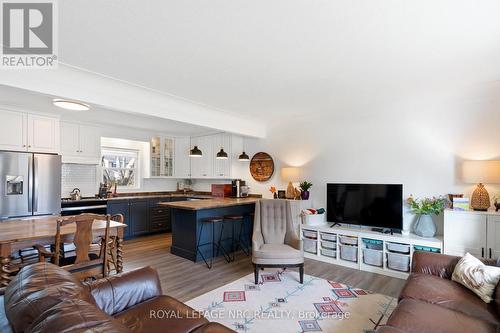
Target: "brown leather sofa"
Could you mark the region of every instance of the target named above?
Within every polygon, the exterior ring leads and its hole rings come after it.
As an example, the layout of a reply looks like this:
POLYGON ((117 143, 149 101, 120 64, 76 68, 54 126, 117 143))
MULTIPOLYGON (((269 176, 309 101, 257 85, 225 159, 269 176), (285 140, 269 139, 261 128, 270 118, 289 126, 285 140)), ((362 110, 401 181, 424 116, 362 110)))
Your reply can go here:
MULTIPOLYGON (((472 292, 458 283, 451 280, 452 273, 460 257, 451 256, 420 251, 416 251, 413 256, 412 271, 399 297, 398 305, 389 318, 386 326, 380 327, 376 333, 446 333, 469 332, 479 333, 500 332, 500 287, 495 288, 494 301, 488 304, 484 302, 472 292)), ((496 262, 488 261, 487 265, 496 265, 496 262)))
POLYGON ((156 270, 150 266, 88 283, 81 283, 72 275, 63 269, 48 263, 38 263, 23 268, 6 289, 0 301, 4 308, 0 310, 0 332, 31 333, 76 332, 104 332, 108 333, 137 332, 182 332, 205 333, 228 333, 234 331, 222 325, 210 322, 199 313, 176 299, 162 294, 161 286, 156 270))

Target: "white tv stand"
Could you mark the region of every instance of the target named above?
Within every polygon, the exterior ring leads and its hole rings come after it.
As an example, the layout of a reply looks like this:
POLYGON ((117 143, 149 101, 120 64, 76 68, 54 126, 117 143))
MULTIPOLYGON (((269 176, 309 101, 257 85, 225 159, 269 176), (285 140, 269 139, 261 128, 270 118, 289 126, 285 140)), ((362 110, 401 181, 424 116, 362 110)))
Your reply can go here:
POLYGON ((420 237, 414 234, 405 235, 399 234, 386 234, 374 231, 369 228, 359 228, 343 226, 330 227, 333 223, 323 226, 313 226, 301 224, 301 235, 304 245, 305 257, 312 259, 357 269, 381 274, 403 279, 407 278, 410 271, 413 252, 417 249, 443 253, 443 242, 441 237, 429 238, 420 237), (364 262, 372 259, 372 265, 364 262))

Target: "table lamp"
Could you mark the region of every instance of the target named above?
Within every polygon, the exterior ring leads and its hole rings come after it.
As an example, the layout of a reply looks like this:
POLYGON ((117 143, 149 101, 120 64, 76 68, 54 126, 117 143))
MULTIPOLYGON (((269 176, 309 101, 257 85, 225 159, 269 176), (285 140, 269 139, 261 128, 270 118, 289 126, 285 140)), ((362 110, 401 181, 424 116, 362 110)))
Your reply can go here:
POLYGON ((285 196, 286 196, 287 199, 294 199, 295 197, 295 188, 293 185, 294 182, 299 182, 300 180, 300 168, 294 167, 286 167, 281 169, 281 176, 284 181, 289 181, 285 196))
POLYGON ((470 160, 472 161, 464 161, 462 165, 462 180, 467 183, 476 183, 477 186, 472 195, 470 205, 474 210, 481 211, 487 211, 491 204, 489 195, 483 184, 486 183, 500 183, 500 161, 494 161, 490 160, 484 161, 470 160))

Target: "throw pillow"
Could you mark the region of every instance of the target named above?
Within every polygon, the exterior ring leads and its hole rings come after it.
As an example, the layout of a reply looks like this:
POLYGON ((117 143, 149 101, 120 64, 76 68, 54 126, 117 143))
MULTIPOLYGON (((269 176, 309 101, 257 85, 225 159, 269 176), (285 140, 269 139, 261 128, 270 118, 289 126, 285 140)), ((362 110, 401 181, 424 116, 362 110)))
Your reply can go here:
POLYGON ((467 252, 466 255, 460 259, 455 268, 451 279, 461 284, 479 296, 484 302, 489 303, 492 301, 492 296, 500 279, 500 267, 488 266, 467 252))

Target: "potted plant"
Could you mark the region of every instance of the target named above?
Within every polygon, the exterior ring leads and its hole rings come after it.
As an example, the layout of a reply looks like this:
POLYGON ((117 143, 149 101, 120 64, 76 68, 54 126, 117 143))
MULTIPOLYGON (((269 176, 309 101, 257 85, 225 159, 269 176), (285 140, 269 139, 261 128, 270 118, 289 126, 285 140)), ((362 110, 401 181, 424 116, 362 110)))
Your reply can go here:
POLYGON ((313 184, 307 181, 302 181, 299 186, 301 191, 301 193, 300 195, 302 200, 308 200, 309 198, 310 193, 309 190, 312 186, 313 184))
POLYGON ((414 199, 411 194, 407 200, 408 205, 410 206, 411 212, 417 215, 417 220, 414 226, 414 233, 422 237, 434 237, 436 233, 436 226, 433 220, 431 215, 438 215, 443 212, 448 202, 446 198, 442 197, 434 197, 430 198, 414 199))

